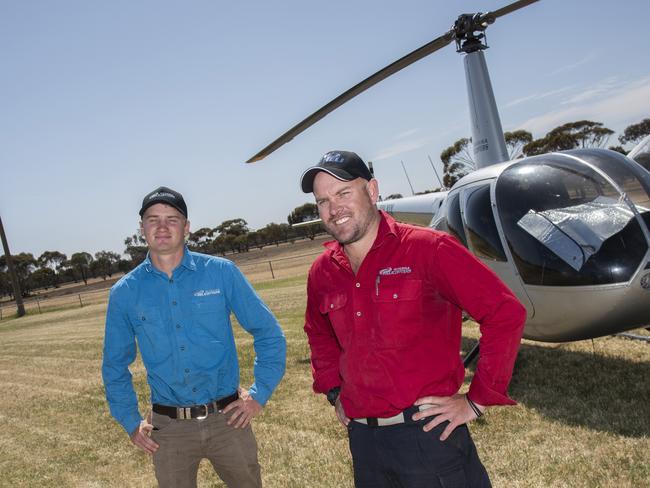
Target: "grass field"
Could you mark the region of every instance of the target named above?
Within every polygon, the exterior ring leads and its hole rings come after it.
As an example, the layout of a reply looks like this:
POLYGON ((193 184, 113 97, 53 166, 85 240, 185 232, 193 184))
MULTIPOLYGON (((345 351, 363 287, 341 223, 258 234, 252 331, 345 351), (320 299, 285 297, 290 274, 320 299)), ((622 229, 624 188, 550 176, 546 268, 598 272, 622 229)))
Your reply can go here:
MULTIPOLYGON (((520 403, 517 407, 493 408, 470 428, 495 487, 650 487, 650 344, 610 336, 592 341, 551 345, 524 341, 509 392, 520 403)), ((100 369, 106 296, 82 308, 69 308, 0 322, 0 487, 148 487, 156 485, 150 459, 131 445, 123 431, 110 417, 104 398, 100 369)), ((282 325, 288 340, 287 374, 260 417, 254 421, 266 488, 352 487, 351 465, 346 437, 325 399, 312 393, 306 340, 302 330, 307 266, 314 256, 296 258, 276 280, 251 271, 251 277, 282 325)), ((236 326, 244 386, 249 384, 253 355, 251 339, 236 326)), ((139 360, 132 369, 143 412, 147 407, 149 395, 143 368, 139 360)), ((224 487, 206 462, 201 468, 199 486, 224 487)), ((478 327, 469 321, 464 330, 463 350, 467 351, 478 338, 478 327)), ((282 247, 262 259, 282 259, 296 253, 296 249, 282 247)), ((307 246, 297 254, 308 254, 307 246)))

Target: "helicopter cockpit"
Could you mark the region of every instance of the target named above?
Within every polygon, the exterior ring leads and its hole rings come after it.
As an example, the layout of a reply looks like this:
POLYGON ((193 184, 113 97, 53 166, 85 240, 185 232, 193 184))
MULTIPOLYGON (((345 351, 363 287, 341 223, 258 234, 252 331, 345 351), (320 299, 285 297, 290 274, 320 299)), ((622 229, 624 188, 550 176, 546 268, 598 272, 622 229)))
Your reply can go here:
POLYGON ((491 166, 477 171, 459 181, 449 193, 444 214, 437 227, 454 235, 487 265, 500 275, 528 308, 529 316, 524 337, 552 342, 591 337, 595 326, 601 335, 616 331, 621 320, 642 325, 650 319, 648 306, 650 225, 650 173, 637 163, 619 153, 601 149, 577 149, 560 153, 545 154, 491 166), (571 312, 572 303, 581 309, 580 317, 571 312), (567 301, 569 291, 572 299, 567 301))
POLYGON ((509 253, 521 279, 526 285, 566 286, 604 285, 629 281, 643 263, 650 240, 650 173, 623 155, 612 151, 596 149, 581 149, 527 158, 504 166, 496 180, 470 185, 451 195, 447 207, 446 228, 479 257, 489 261, 508 261, 494 217, 499 221, 509 253))
POLYGON ((590 149, 549 154, 525 159, 506 168, 496 182, 495 194, 499 216, 508 246, 523 282, 532 285, 561 286, 600 285, 629 281, 641 264, 648 249, 648 225, 650 221, 650 174, 631 160, 611 151, 590 149))

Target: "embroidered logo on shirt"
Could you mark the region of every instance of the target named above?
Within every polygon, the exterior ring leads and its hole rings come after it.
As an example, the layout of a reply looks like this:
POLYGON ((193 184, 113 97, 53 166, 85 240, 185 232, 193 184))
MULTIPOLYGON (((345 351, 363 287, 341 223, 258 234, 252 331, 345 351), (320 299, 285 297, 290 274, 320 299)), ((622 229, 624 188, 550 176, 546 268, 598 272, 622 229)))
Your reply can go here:
POLYGON ((202 297, 212 295, 222 294, 220 289, 209 289, 207 290, 199 290, 194 292, 193 295, 197 297, 202 297))
POLYGON ((401 266, 403 267, 398 267, 394 268, 390 267, 382 269, 379 271, 379 275, 386 276, 388 275, 407 274, 412 272, 411 268, 407 266, 401 266))

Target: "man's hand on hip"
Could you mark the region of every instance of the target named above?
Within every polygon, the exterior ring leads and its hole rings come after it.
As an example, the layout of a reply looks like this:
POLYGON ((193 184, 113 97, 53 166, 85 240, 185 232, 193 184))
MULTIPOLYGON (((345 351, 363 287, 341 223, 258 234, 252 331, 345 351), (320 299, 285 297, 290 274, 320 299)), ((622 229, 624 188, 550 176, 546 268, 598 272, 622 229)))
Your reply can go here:
POLYGON ((141 421, 139 427, 130 434, 130 439, 133 444, 148 454, 153 454, 158 449, 159 445, 152 440, 150 436, 153 426, 151 423, 151 413, 149 413, 146 419, 141 421))
MULTIPOLYGON (((440 436, 441 441, 445 441, 455 428, 463 424, 476 419, 477 415, 472 409, 467 400, 465 394, 456 394, 449 397, 443 397, 431 396, 419 398, 414 404, 418 406, 423 405, 429 405, 429 407, 420 411, 413 415, 413 420, 419 420, 426 417, 435 416, 432 420, 424 425, 423 430, 427 432, 431 430, 441 423, 449 420, 449 423, 440 436)), ((486 410, 484 406, 476 405, 481 411, 486 410)))
POLYGON ((253 418, 255 416, 262 411, 263 406, 252 397, 247 390, 240 388, 239 391, 239 398, 228 405, 224 408, 223 413, 225 414, 231 411, 233 412, 227 422, 227 424, 235 428, 243 428, 247 426, 253 418))
POLYGON ((340 400, 340 394, 339 396, 336 400, 335 405, 335 412, 337 417, 341 424, 347 427, 348 426, 350 422, 350 418, 346 415, 343 407, 340 400))

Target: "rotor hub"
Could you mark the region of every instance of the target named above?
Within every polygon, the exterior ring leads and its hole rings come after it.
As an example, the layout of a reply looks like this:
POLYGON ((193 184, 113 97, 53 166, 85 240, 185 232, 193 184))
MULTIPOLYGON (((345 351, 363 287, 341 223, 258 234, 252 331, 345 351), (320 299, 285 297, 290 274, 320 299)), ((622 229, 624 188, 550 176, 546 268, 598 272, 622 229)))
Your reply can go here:
POLYGON ((483 50, 489 47, 486 43, 485 29, 494 21, 489 14, 476 13, 474 14, 461 14, 455 22, 452 29, 454 33, 457 52, 471 53, 479 50, 483 50))

